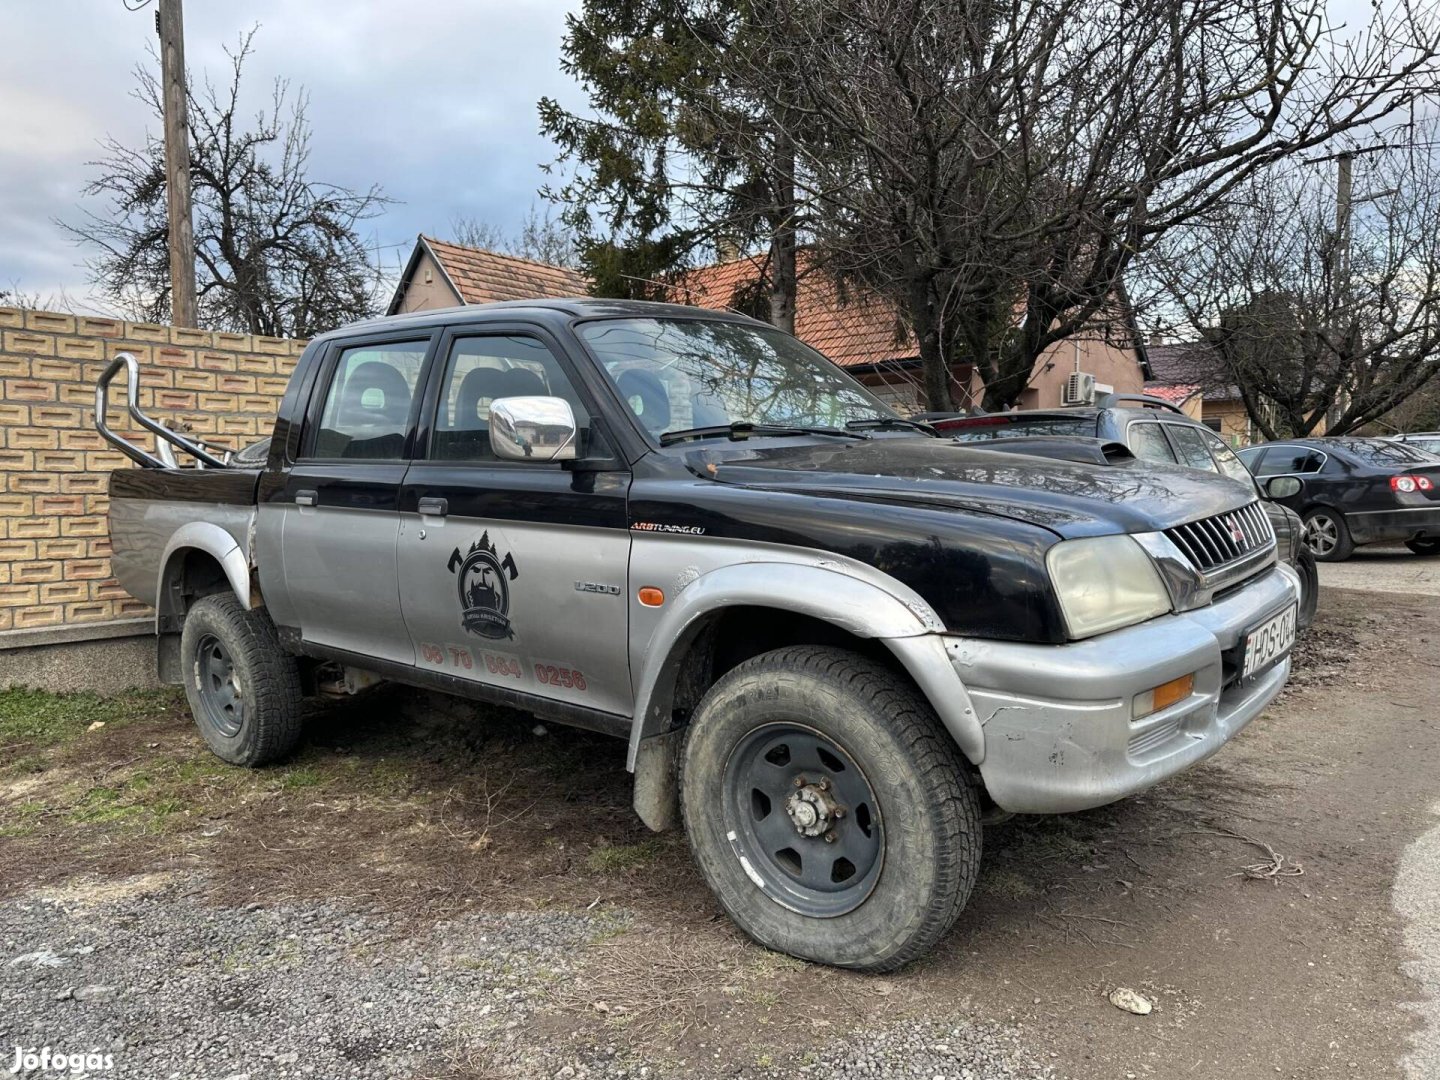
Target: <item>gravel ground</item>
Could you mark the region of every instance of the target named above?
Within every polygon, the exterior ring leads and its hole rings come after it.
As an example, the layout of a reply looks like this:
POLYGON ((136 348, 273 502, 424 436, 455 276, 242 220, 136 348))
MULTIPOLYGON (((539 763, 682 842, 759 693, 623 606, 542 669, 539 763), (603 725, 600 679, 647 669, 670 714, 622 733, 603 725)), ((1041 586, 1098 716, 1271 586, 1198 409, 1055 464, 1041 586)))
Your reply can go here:
MULTIPOLYGON (((962 1018, 845 1035, 783 1070, 765 1061, 646 1062, 628 1053, 621 1030, 600 1041, 578 1031, 568 1040, 532 1038, 525 1027, 543 1009, 548 988, 572 976, 581 947, 622 929, 624 917, 546 913, 466 914, 421 931, 403 930, 396 916, 332 905, 211 907, 198 900, 200 880, 150 877, 36 893, 0 905, 0 1069, 9 1070, 16 1047, 113 1056, 113 1078, 226 1080, 315 1077, 331 1080, 429 1076, 659 1079, 670 1076, 896 1078, 963 1080, 1046 1080, 1057 1074, 1023 1057, 1016 1028, 962 1018)), ((34 1069, 21 1076, 55 1075, 34 1069)))
MULTIPOLYGON (((1417 1012, 1423 1027, 1412 1035, 1412 1049, 1403 1062, 1408 1076, 1414 1080, 1433 1080, 1440 1075, 1440 823, 1407 848, 1395 881, 1394 904, 1397 912, 1407 920, 1404 932, 1405 945, 1414 957, 1403 965, 1405 972, 1421 986, 1424 998, 1404 1006, 1417 1012)), ((1431 812, 1440 817, 1440 804, 1436 804, 1431 812)))
POLYGON ((1322 587, 1360 590, 1413 596, 1422 595, 1440 596, 1440 558, 1416 556, 1403 546, 1376 546, 1359 547, 1351 558, 1343 562, 1318 564, 1322 587))

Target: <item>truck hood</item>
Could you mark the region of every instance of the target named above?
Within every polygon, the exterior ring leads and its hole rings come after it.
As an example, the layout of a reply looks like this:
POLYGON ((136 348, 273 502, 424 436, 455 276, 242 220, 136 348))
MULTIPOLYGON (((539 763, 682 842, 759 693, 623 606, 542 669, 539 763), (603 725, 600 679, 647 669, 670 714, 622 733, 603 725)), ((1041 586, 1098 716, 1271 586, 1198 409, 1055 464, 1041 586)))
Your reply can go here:
POLYGON ((1007 517, 1043 527, 1066 537, 1157 531, 1238 508, 1256 500, 1253 488, 1227 478, 1197 470, 1133 459, 1108 465, 1088 464, 985 449, 944 439, 882 436, 863 441, 750 441, 698 448, 686 454, 687 465, 695 474, 721 484, 887 503, 948 507, 1007 517))

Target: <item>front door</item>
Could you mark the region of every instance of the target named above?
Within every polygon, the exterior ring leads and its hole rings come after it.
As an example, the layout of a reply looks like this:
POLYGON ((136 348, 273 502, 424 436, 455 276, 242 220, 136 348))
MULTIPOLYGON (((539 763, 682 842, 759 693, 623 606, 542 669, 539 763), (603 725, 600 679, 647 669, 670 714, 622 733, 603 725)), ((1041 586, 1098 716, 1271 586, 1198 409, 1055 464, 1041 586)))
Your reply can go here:
POLYGON ((284 490, 264 504, 265 514, 280 513, 280 549, 286 603, 306 642, 404 664, 414 664, 414 650, 401 612, 396 554, 400 518, 399 489, 406 470, 419 403, 417 394, 431 337, 340 345, 323 362, 297 459, 286 476, 284 490))
POLYGON ((411 465, 400 491, 399 582, 403 611, 419 667, 626 717, 632 702, 627 642, 629 534, 626 511, 629 472, 572 470, 561 464, 499 461, 491 451, 488 430, 489 405, 494 399, 516 396, 556 396, 569 401, 580 429, 577 452, 583 458, 591 447, 590 408, 560 359, 557 347, 536 330, 516 327, 513 332, 457 333, 443 344, 444 365, 437 360, 425 411, 426 452, 411 465))

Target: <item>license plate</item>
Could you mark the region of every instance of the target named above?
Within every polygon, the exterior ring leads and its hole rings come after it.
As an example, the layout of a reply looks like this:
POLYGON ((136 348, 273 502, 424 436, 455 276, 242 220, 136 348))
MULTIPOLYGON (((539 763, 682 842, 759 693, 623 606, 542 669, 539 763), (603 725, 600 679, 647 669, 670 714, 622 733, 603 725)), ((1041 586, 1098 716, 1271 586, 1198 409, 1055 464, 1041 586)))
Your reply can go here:
POLYGON ((1242 678, 1248 678, 1266 668, 1289 653, 1295 642, 1297 617, 1297 605, 1292 604, 1288 609, 1268 620, 1246 635, 1242 678))

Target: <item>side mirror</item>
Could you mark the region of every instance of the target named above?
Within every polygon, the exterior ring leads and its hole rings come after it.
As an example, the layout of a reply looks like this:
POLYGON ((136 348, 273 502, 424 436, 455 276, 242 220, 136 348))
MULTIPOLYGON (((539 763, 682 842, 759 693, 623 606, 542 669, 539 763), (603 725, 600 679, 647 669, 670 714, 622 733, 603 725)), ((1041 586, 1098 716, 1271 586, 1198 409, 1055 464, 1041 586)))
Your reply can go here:
POLYGON ((543 396, 506 397, 492 401, 489 412, 489 431, 492 450, 498 459, 549 462, 573 460, 576 456, 577 426, 571 405, 562 398, 543 396))
POLYGON ((1268 479, 1265 483, 1264 487, 1267 497, 1271 499, 1282 499, 1291 497, 1300 493, 1302 486, 1301 480, 1293 476, 1276 476, 1268 479))

